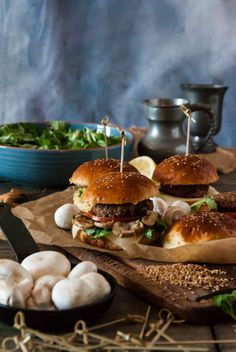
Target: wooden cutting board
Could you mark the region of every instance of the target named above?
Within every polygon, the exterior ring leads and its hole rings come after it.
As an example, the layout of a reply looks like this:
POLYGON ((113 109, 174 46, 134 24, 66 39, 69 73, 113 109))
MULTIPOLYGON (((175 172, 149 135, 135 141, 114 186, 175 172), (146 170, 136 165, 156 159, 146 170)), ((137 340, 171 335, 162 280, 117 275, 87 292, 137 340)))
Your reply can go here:
MULTIPOLYGON (((137 259, 129 259, 119 258, 96 251, 85 249, 80 249, 66 248, 66 251, 75 256, 81 261, 90 260, 96 263, 99 268, 112 274, 117 280, 120 285, 129 290, 149 303, 159 307, 164 307, 168 309, 176 316, 189 322, 200 324, 210 324, 225 320, 229 318, 226 314, 213 303, 211 297, 205 296, 214 294, 214 288, 208 289, 204 289, 201 287, 195 289, 191 289, 177 285, 171 284, 167 281, 161 283, 157 281, 152 277, 147 277, 146 272, 151 268, 164 265, 168 265, 170 271, 173 270, 172 264, 166 264, 137 259), (142 272, 139 271, 141 266, 142 272)), ((236 265, 204 265, 204 267, 211 269, 220 269, 226 273, 217 275, 223 279, 227 278, 228 282, 222 290, 226 291, 230 289, 236 289, 236 265)), ((236 307, 236 299, 234 303, 236 307)))

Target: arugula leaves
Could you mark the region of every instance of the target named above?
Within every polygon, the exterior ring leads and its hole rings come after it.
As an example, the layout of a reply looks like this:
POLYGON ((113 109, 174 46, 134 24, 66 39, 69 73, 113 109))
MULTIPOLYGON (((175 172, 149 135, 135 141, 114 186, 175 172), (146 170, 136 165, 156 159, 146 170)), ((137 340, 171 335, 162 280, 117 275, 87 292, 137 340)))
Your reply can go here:
POLYGON ((229 315, 235 320, 236 320, 236 313, 235 313, 231 302, 233 298, 236 298, 236 290, 233 290, 231 293, 221 294, 214 296, 212 299, 214 303, 215 304, 222 309, 225 313, 229 315))
MULTIPOLYGON (((159 232, 160 236, 160 238, 162 238, 168 226, 164 221, 159 219, 153 228, 150 228, 145 226, 144 229, 144 233, 143 231, 144 236, 151 240, 153 239, 153 236, 155 232, 159 232)), ((112 229, 110 228, 106 229, 106 228, 103 229, 94 227, 89 229, 84 229, 85 232, 93 239, 95 239, 107 236, 112 233, 112 229)))
POLYGON ((104 237, 110 234, 111 234, 111 229, 107 229, 97 228, 93 227, 95 228, 92 228, 84 230, 89 236, 91 236, 92 239, 96 239, 102 237, 104 237))
MULTIPOLYGON (((0 144, 9 146, 20 147, 35 149, 75 149, 101 147, 105 147, 105 140, 103 132, 101 131, 92 130, 88 128, 73 130, 67 126, 66 122, 60 121, 51 121, 48 127, 39 132, 35 126, 29 123, 18 123, 0 126, 0 144)), ((107 145, 109 146, 115 144, 120 143, 120 136, 107 136, 107 145)))
POLYGON ((153 228, 145 227, 144 229, 144 233, 145 237, 146 237, 150 240, 154 239, 153 238, 154 233, 157 232, 160 234, 160 239, 164 236, 166 229, 167 231, 168 226, 169 225, 162 220, 163 219, 158 219, 153 228))

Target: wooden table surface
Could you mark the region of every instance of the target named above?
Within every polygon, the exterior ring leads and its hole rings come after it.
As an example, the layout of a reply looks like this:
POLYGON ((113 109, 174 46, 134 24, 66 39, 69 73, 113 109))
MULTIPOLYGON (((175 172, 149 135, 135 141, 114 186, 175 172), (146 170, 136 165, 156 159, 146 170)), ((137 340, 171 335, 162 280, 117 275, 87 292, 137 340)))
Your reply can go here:
MULTIPOLYGON (((192 341, 197 340, 206 340, 205 343, 199 344, 194 344, 191 346, 198 349, 198 351, 225 352, 236 352, 236 342, 232 343, 210 343, 206 341, 213 340, 232 340, 236 341, 236 323, 232 320, 225 323, 217 323, 213 326, 203 325, 193 325, 185 323, 173 324, 166 331, 167 335, 176 340, 188 340, 192 341)), ((118 289, 117 295, 111 307, 104 315, 99 322, 106 322, 126 316, 129 314, 138 314, 145 315, 147 311, 148 306, 144 298, 143 300, 119 286, 118 289)), ((220 191, 236 191, 236 171, 224 175, 223 174, 215 186, 216 189, 220 191)), ((140 332, 140 324, 136 323, 111 327, 110 327, 105 330, 104 335, 112 337, 116 333, 117 329, 120 330, 134 333, 138 335, 140 332)), ((12 252, 10 247, 6 241, 0 241, 0 258, 7 258, 14 259, 14 255, 12 252)), ((15 333, 13 329, 0 323, 0 339, 7 336, 11 336, 15 333)), ((0 194, 7 192, 13 187, 19 187, 11 183, 2 181, 0 184, 0 194)), ((157 320, 159 311, 156 307, 152 307, 151 310, 149 321, 157 320)), ((184 349, 174 347, 177 351, 188 351, 187 347, 184 349)), ((165 349, 160 349, 158 350, 172 351, 171 347, 165 347, 165 349)), ((22 189, 28 189, 30 188, 20 187, 22 189)), ((32 186, 29 190, 35 190, 32 186)), ((141 348, 138 350, 146 350, 141 348)))

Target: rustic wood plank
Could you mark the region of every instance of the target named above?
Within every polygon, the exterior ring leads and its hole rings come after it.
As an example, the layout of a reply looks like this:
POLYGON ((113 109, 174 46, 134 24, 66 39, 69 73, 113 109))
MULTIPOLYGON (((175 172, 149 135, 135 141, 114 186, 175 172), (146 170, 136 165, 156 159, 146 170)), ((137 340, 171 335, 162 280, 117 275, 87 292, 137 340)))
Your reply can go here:
MULTIPOLYGON (((80 260, 89 260, 95 262, 99 268, 109 272, 116 278, 120 285, 142 298, 151 304, 160 307, 165 307, 182 319, 199 324, 211 323, 227 319, 227 316, 217 307, 213 303, 211 299, 198 301, 196 299, 204 294, 213 292, 212 289, 206 290, 198 289, 189 291, 187 288, 176 286, 172 284, 155 281, 138 271, 140 263, 147 269, 149 265, 149 261, 117 258, 97 251, 93 251, 81 248, 78 255, 78 249, 68 248, 67 251, 73 255, 75 253, 80 260)), ((228 274, 220 275, 220 278, 225 277, 229 278, 230 287, 236 287, 236 271, 234 270, 234 266, 229 265, 227 266, 209 266, 215 268, 223 268, 228 274)), ((156 267, 158 263, 150 263, 156 267)), ((170 265, 170 272, 172 263, 170 265)))
MULTIPOLYGON (((214 326, 214 332, 216 339, 221 340, 236 340, 236 323, 228 323, 224 324, 218 324, 214 326)), ((235 352, 236 350, 236 342, 234 344, 220 344, 219 347, 221 352, 235 352)))

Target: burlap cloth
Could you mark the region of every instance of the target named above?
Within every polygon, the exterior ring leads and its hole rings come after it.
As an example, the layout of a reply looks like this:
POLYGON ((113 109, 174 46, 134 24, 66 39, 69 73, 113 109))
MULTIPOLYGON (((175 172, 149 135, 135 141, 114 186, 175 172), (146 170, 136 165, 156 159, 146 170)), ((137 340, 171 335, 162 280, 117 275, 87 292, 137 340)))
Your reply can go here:
MULTIPOLYGON (((210 161, 216 168, 218 172, 225 174, 234 171, 236 168, 236 148, 223 148, 217 147, 216 151, 212 153, 207 153, 197 154, 200 156, 210 161)), ((134 150, 133 148, 132 158, 138 156, 137 147, 137 145, 140 140, 144 135, 148 129, 144 128, 136 127, 135 126, 130 128, 131 132, 133 132, 135 139, 134 150)))

